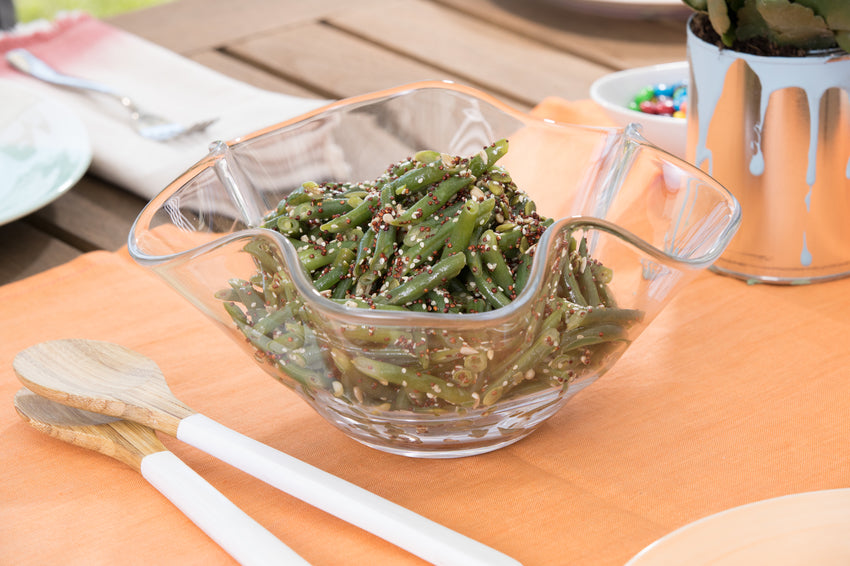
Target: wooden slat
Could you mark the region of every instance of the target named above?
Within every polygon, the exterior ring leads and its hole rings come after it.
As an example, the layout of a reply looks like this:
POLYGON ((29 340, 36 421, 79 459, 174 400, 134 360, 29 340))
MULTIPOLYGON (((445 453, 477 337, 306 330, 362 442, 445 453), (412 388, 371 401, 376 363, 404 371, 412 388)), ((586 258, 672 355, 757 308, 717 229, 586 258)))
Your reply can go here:
POLYGON ((146 202, 142 198, 132 194, 91 176, 86 176, 73 189, 52 203, 27 218, 28 222, 63 239, 70 244, 84 251, 103 249, 113 251, 125 245, 132 223, 146 202))
POLYGON ((462 80, 456 75, 445 72, 436 67, 415 61, 364 41, 323 24, 309 24, 290 28, 228 46, 226 52, 252 62, 324 96, 332 98, 341 98, 366 93, 420 80, 441 79, 462 80))
POLYGON ((684 60, 686 56, 685 37, 685 18, 680 16, 657 20, 625 19, 607 17, 568 10, 551 1, 539 0, 516 2, 502 2, 494 0, 435 0, 440 4, 503 28, 615 69, 619 69, 684 60))
POLYGON ((108 21, 114 25, 174 51, 187 55, 231 43, 240 39, 255 37, 288 26, 318 20, 328 14, 345 9, 349 6, 368 3, 372 0, 358 0, 357 4, 342 0, 315 0, 295 2, 284 2, 277 0, 182 0, 116 16, 108 21), (204 20, 199 21, 200 14, 204 20))
POLYGON ((297 84, 283 79, 256 66, 227 54, 216 50, 207 50, 190 56, 195 61, 228 76, 261 89, 296 96, 311 98, 320 97, 316 92, 297 84))
MULTIPOLYGON (((426 79, 450 79, 481 88, 524 110, 551 94, 573 99, 585 97, 591 82, 609 70, 684 58, 684 23, 675 20, 657 21, 621 20, 569 12, 547 1, 507 2, 500 0, 313 0, 309 2, 282 2, 278 0, 181 0, 111 18, 110 23, 187 56, 222 73, 267 90, 301 96, 339 98, 426 79)), ((70 193, 23 220, 1 228, 4 241, 19 242, 0 255, 0 274, 21 276, 61 263, 83 251, 99 249, 113 250, 123 246, 133 220, 145 203, 142 199, 88 176, 70 193)))
POLYGON ((593 81, 609 72, 609 68, 547 46, 537 41, 497 27, 452 9, 417 0, 398 2, 387 0, 383 5, 371 4, 356 10, 348 10, 331 16, 328 22, 362 38, 414 59, 424 61, 463 77, 465 81, 484 86, 492 93, 514 97, 533 105, 550 94, 572 99, 586 97, 593 81), (386 18, 386 11, 392 11, 394 18, 386 18))
POLYGON ((19 280, 66 262, 80 255, 82 252, 57 238, 53 237, 21 220, 0 227, 0 246, 2 250, 0 257, 0 285, 19 280))

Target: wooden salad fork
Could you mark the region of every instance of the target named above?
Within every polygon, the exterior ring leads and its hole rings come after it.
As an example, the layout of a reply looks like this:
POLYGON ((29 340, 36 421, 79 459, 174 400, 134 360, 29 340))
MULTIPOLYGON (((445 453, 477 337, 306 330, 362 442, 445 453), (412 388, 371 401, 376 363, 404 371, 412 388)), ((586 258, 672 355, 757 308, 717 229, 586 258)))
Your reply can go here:
POLYGON ((241 564, 249 566, 310 566, 307 562, 234 504, 172 453, 161 442, 152 428, 132 422, 62 405, 23 388, 15 395, 14 404, 20 416, 37 430, 60 440, 108 455, 132 467, 236 560, 241 564))
POLYGON ((518 561, 487 546, 342 479, 236 432, 193 410, 174 396, 155 362, 139 353, 112 343, 78 339, 67 339, 40 343, 21 352, 14 358, 13 367, 22 383, 35 393, 63 404, 137 422, 173 436, 285 492, 382 538, 434 564, 473 566, 519 566, 518 561))

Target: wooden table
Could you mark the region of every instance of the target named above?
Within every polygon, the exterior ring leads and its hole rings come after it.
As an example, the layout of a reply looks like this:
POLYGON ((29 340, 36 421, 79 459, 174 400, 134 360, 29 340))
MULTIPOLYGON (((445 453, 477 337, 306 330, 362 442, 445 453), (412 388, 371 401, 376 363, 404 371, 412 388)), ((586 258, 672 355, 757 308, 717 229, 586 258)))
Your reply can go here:
MULTIPOLYGON (((451 79, 482 89, 519 108, 527 110, 546 97, 587 98, 592 81, 614 70, 685 59, 684 15, 677 14, 657 20, 615 19, 567 10, 544 0, 361 0, 355 3, 342 0, 246 0, 238 3, 225 0, 180 0, 164 5, 115 17, 109 23, 145 38, 228 75, 269 90, 316 98, 341 98, 424 79, 451 79)), ((63 263, 83 253, 97 249, 115 250, 123 246, 133 220, 145 203, 143 199, 89 174, 64 196, 35 213, 0 228, 0 284, 17 280, 63 263)))
MULTIPOLYGON (((0 343, 0 498, 0 564, 227 564, 223 552, 157 496, 126 466, 43 437, 20 421, 9 401, 20 386, 11 368, 14 354, 38 341, 75 336, 114 341, 147 354, 160 364, 178 396, 226 425, 512 555, 529 566, 559 564, 621 565, 651 542, 697 519, 748 503, 796 493, 843 488, 850 486, 850 347, 850 279, 809 286, 752 285, 710 273, 702 274, 671 302, 611 371, 524 441, 480 457, 451 460, 408 460, 362 447, 328 425, 303 402, 245 361, 238 347, 184 301, 121 254, 84 252, 120 249, 144 200, 90 175, 66 195, 25 219, 0 227, 0 284, 59 266, 57 270, 0 288, 0 316, 7 331, 0 343)), ((114 18, 111 23, 233 77, 273 91, 320 98, 341 98, 423 79, 452 79, 484 90, 520 108, 529 110, 548 95, 583 100, 595 79, 613 70, 685 59, 684 17, 655 20, 616 20, 566 10, 544 0, 241 0, 181 0, 114 18)), ((420 564, 415 558, 173 440, 167 445, 250 514, 315 564, 420 564)))

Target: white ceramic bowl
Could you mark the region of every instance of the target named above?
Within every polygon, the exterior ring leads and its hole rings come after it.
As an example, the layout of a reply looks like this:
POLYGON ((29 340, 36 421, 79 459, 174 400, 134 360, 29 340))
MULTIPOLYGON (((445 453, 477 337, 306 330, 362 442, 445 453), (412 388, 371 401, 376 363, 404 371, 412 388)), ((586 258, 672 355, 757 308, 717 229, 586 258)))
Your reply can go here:
POLYGON ((629 103, 640 89, 660 83, 673 83, 681 81, 688 81, 688 63, 684 61, 630 69, 609 74, 594 82, 590 91, 591 98, 603 107, 611 119, 619 125, 624 126, 630 123, 639 123, 642 127, 641 132, 646 139, 677 157, 684 159, 686 151, 686 119, 655 115, 631 110, 627 107, 629 103))

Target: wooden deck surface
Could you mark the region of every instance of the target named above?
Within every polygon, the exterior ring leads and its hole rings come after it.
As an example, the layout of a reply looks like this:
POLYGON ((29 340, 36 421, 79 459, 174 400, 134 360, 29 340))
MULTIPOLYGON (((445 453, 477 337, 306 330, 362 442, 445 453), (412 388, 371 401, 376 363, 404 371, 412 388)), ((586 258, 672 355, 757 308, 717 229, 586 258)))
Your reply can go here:
MULTIPOLYGON (((110 23, 244 82, 273 91, 318 98, 342 98, 424 79, 449 79, 478 87, 521 109, 529 109, 549 95, 573 99, 587 98, 592 81, 614 70, 685 59, 684 17, 677 13, 664 20, 620 19, 567 10, 555 2, 492 0, 362 0, 355 3, 342 0, 285 1, 281 0, 180 0, 115 17, 110 23)), ((65 195, 32 215, 0 227, 0 284, 27 277, 93 250, 115 250, 124 245, 132 222, 145 203, 143 199, 89 174, 65 195)))

